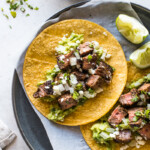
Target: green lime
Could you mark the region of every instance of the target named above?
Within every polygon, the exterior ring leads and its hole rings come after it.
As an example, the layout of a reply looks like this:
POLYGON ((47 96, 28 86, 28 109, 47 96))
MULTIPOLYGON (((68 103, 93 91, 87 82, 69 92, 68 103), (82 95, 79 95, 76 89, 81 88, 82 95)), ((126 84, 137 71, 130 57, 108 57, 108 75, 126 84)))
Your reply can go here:
POLYGON ((117 28, 119 31, 126 39, 135 44, 138 44, 143 42, 149 34, 148 30, 136 19, 132 17, 128 16, 124 14, 120 14, 117 18, 116 20, 116 24, 117 28))
POLYGON ((129 58, 130 58, 130 59, 136 67, 143 69, 149 67, 150 65, 150 42, 149 42, 145 44, 141 47, 132 53, 129 58))

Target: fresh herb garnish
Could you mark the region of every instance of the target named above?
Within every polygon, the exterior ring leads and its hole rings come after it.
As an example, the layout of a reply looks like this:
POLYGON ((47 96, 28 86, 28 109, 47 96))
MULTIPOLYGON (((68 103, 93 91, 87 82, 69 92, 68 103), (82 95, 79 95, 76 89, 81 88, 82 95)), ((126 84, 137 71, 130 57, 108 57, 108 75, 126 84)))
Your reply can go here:
POLYGON ((94 90, 90 88, 88 90, 90 94, 93 94, 94 92, 94 90))
POLYGON ((137 95, 135 97, 130 100, 133 102, 137 102, 139 99, 137 95))
POLYGON ((27 3, 25 4, 29 7, 27 8, 33 9, 33 5, 32 7, 31 5, 27 3))
POLYGON ((1 11, 4 12, 4 10, 5 9, 1 8, 1 11))
POLYGON ((25 8, 21 7, 20 10, 23 12, 25 12, 25 8))
POLYGON ((37 7, 35 7, 34 10, 39 10, 39 8, 37 7))
POLYGON ((76 90, 78 90, 78 91, 82 89, 83 87, 81 83, 78 83, 76 86, 76 90))
POLYGON ((3 14, 3 16, 5 16, 8 20, 9 18, 7 14, 3 14))
POLYGON ((17 15, 15 11, 11 11, 11 14, 13 18, 16 18, 16 14, 17 15))
POLYGON ((74 91, 73 95, 73 99, 78 100, 79 94, 78 92, 74 91))
POLYGON ((92 55, 88 55, 88 61, 91 61, 92 59, 92 55))
POLYGON ((26 17, 30 16, 30 14, 26 14, 26 17))
POLYGON ((139 118, 136 116, 134 116, 133 119, 134 122, 138 121, 139 118))

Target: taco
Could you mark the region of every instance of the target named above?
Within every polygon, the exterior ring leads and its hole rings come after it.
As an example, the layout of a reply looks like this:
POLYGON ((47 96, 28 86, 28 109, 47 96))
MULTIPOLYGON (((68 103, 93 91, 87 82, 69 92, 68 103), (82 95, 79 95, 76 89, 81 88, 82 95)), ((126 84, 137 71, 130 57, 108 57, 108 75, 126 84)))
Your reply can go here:
POLYGON ((128 65, 128 72, 127 85, 125 90, 123 94, 120 96, 119 101, 110 112, 97 121, 80 127, 82 133, 85 140, 89 146, 92 150, 106 150, 104 149, 124 150, 128 149, 133 150, 137 149, 142 150, 146 150, 150 149, 150 142, 147 140, 150 140, 150 84, 150 68, 143 70, 138 69, 129 62, 128 65))
POLYGON ((72 19, 74 20, 68 20, 62 21, 50 26, 40 33, 33 41, 29 47, 26 54, 23 69, 23 79, 26 92, 30 100, 37 109, 47 118, 60 124, 73 126, 86 124, 96 120, 108 112, 116 102, 123 90, 126 82, 127 74, 127 65, 123 51, 117 40, 104 28, 92 22, 84 20, 72 19))

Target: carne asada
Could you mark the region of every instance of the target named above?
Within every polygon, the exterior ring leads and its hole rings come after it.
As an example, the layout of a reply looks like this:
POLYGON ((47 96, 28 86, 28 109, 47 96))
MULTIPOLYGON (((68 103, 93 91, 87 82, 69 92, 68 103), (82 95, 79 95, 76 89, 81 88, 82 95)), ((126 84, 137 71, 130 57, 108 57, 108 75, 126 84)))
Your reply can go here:
POLYGON ((125 109, 119 105, 119 106, 116 107, 114 111, 113 111, 111 115, 108 119, 108 122, 113 126, 117 125, 122 122, 122 120, 127 114, 127 113, 126 109, 125 109))
MULTIPOLYGON (((111 144, 113 141, 117 143, 126 144, 130 144, 126 147, 128 148, 130 147, 129 145, 133 145, 134 141, 141 139, 141 143, 145 144, 147 142, 144 140, 150 140, 150 106, 149 102, 150 98, 145 99, 145 101, 143 101, 147 104, 139 108, 139 102, 143 102, 142 100, 145 95, 149 96, 150 84, 150 80, 143 80, 143 83, 140 84, 140 87, 133 87, 133 89, 131 89, 131 87, 129 92, 120 96, 119 101, 120 104, 115 107, 112 111, 98 121, 92 125, 91 130, 93 134, 93 139, 100 144, 102 144, 108 147, 111 147, 111 144)), ((140 147, 139 145, 135 145, 133 146, 140 147)), ((147 78, 148 75, 144 77, 147 78)))
POLYGON ((49 115, 48 116, 49 119, 55 121, 63 121, 65 116, 69 114, 69 109, 74 110, 82 101, 82 103, 86 100, 90 98, 94 98, 97 94, 103 91, 104 83, 110 83, 113 75, 113 71, 111 67, 105 62, 101 58, 98 52, 96 52, 100 49, 94 49, 94 43, 98 43, 95 41, 82 43, 83 35, 72 33, 68 38, 64 37, 60 43, 66 48, 66 51, 59 51, 59 49, 63 47, 59 45, 56 49, 58 53, 57 60, 57 65, 52 70, 48 71, 47 76, 48 81, 47 81, 39 86, 37 91, 32 95, 36 98, 43 98, 49 96, 49 95, 55 97, 55 102, 57 103, 57 107, 52 107, 49 115), (69 41, 75 38, 77 38, 79 41, 69 41), (71 48, 69 50, 67 45, 72 44, 71 48), (74 43, 76 46, 73 48, 74 43), (79 44, 77 46, 76 42, 79 44), (94 69, 96 70, 94 73, 94 69))

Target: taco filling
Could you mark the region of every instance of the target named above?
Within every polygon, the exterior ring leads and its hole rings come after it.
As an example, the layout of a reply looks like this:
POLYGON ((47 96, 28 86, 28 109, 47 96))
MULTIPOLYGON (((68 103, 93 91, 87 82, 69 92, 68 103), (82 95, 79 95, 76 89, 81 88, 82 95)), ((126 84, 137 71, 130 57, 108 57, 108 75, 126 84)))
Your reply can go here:
POLYGON ((46 80, 38 82, 38 89, 33 95, 34 98, 41 98, 41 100, 45 100, 45 97, 47 101, 53 102, 53 106, 50 108, 50 112, 48 115, 48 119, 55 121, 63 121, 65 116, 76 110, 77 106, 84 103, 88 99, 96 97, 97 94, 103 91, 103 87, 110 84, 113 76, 114 68, 105 62, 105 59, 110 59, 111 55, 107 53, 107 51, 101 47, 97 41, 87 42, 89 41, 83 43, 84 35, 80 34, 72 33, 70 36, 66 35, 61 39, 63 40, 59 42, 57 47, 55 48, 57 53, 56 56, 57 60, 57 64, 52 70, 48 70, 46 74, 46 80))
POLYGON ((117 104, 115 108, 112 111, 102 118, 96 123, 92 125, 91 129, 93 137, 94 140, 100 144, 104 144, 106 146, 111 149, 112 145, 113 142, 120 143, 124 145, 119 149, 124 150, 130 147, 134 147, 139 148, 146 143, 146 140, 150 140, 150 74, 149 74, 127 86, 129 90, 128 93, 122 94, 119 99, 119 104, 117 104))

